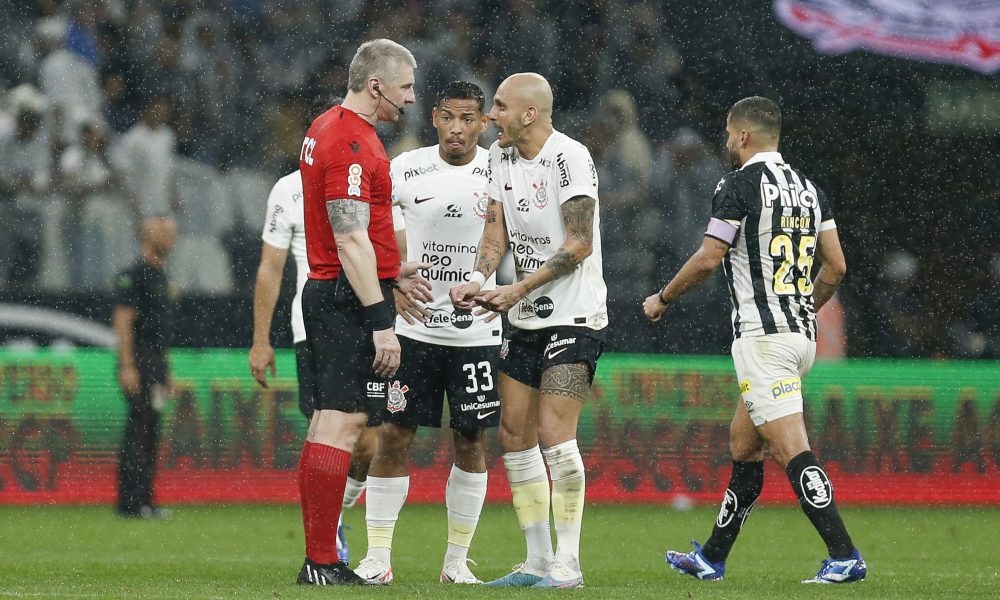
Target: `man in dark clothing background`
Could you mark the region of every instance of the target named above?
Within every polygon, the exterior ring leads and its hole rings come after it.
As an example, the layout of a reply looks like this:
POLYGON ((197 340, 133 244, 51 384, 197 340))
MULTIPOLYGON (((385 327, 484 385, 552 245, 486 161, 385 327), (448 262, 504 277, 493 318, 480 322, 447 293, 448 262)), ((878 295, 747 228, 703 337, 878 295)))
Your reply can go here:
POLYGON ((173 325, 173 301, 169 293, 165 269, 167 257, 173 249, 177 236, 176 223, 169 217, 159 216, 146 219, 141 226, 142 256, 134 265, 120 274, 116 283, 117 297, 114 304, 112 319, 117 341, 118 380, 129 407, 118 464, 118 514, 123 517, 166 518, 169 513, 152 505, 153 487, 157 458, 159 413, 163 408, 170 384, 169 354, 173 325))

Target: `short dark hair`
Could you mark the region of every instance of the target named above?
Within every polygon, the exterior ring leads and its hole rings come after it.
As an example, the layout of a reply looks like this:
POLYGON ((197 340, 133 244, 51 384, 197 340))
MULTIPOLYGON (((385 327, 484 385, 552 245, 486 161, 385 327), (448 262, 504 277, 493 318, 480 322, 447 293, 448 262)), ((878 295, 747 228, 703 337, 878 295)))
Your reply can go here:
POLYGON ((735 122, 748 123, 756 126, 763 132, 776 138, 780 137, 781 125, 781 116, 780 109, 776 103, 766 98, 758 96, 741 99, 733 105, 729 112, 729 118, 735 122))
POLYGON ((477 85, 473 83, 464 81, 454 81, 445 86, 443 90, 437 96, 436 103, 439 107, 442 102, 450 99, 455 100, 473 100, 477 101, 478 110, 482 113, 485 106, 485 95, 482 89, 477 85))

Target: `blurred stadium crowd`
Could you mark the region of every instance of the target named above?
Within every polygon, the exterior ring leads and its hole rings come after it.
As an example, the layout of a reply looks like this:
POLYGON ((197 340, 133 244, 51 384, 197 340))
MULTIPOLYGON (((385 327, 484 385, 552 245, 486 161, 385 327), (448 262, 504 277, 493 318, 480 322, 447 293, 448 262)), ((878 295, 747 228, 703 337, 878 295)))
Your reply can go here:
MULTIPOLYGON (((109 293, 113 274, 134 260, 136 220, 145 215, 170 213, 179 221, 180 240, 171 265, 171 279, 187 297, 231 298, 249 325, 249 297, 267 194, 273 181, 296 168, 302 136, 317 99, 344 93, 351 52, 365 39, 387 36, 411 48, 417 60, 417 107, 398 123, 380 132, 391 155, 435 141, 428 115, 435 91, 456 78, 478 83, 490 98, 500 79, 514 71, 536 71, 550 78, 556 93, 556 127, 587 143, 599 168, 606 278, 616 336, 611 349, 639 351, 720 352, 727 347, 729 301, 721 277, 708 282, 709 293, 691 294, 672 324, 652 330, 640 322, 640 300, 663 282, 699 244, 716 183, 729 168, 721 155, 725 110, 738 98, 756 93, 774 96, 786 109, 785 157, 811 171, 835 201, 851 272, 843 290, 849 355, 1000 357, 1000 256, 954 249, 955 258, 940 255, 948 245, 919 239, 934 230, 935 208, 913 193, 927 185, 904 171, 920 164, 886 141, 876 124, 881 110, 912 113, 915 92, 905 69, 838 64, 839 71, 802 75, 817 59, 774 52, 772 45, 795 47, 782 31, 741 46, 741 32, 776 26, 764 16, 750 17, 763 3, 735 2, 728 17, 708 17, 651 0, 612 1, 442 0, 392 2, 365 0, 37 0, 0 4, 0 148, 0 292, 15 296, 109 293), (892 173, 873 178, 872 157, 896 154, 877 166, 892 173), (872 90, 888 84, 893 92, 872 100, 872 90), (862 68, 870 88, 845 69, 862 68), (978 266, 951 268, 971 256, 978 266), (867 140, 851 139, 872 123, 867 140), (837 96, 828 89, 847 79, 837 96), (767 66, 755 61, 773 54, 767 66)), ((973 187, 956 193, 977 198, 953 215, 952 229, 966 232, 970 244, 1000 237, 995 193, 973 187)), ((966 182, 978 176, 974 159, 955 166, 969 170, 966 182)), ((936 162, 947 146, 919 160, 936 162)), ((914 128, 912 116, 899 126, 914 128)))

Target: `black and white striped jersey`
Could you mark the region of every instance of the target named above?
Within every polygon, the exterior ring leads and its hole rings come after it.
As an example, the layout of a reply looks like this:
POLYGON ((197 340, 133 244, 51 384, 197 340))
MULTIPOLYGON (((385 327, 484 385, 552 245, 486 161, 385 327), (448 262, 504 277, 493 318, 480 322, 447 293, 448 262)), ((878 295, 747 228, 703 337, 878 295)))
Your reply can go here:
POLYGON ((736 338, 788 332, 802 333, 812 340, 816 340, 816 321, 812 296, 813 284, 813 264, 820 232, 836 227, 830 204, 825 194, 801 172, 786 164, 779 152, 763 152, 755 155, 740 169, 726 175, 716 187, 711 218, 706 234, 731 245, 723 262, 733 305, 733 325, 736 338))

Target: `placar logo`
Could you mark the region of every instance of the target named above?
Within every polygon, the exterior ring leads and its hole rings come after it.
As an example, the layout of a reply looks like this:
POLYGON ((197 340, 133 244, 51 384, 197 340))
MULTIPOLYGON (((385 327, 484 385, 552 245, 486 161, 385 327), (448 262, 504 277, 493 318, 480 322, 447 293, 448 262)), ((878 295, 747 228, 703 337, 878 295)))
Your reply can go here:
POLYGON ((791 396, 801 395, 801 378, 791 378, 773 383, 771 388, 772 398, 775 400, 779 400, 791 396))
POLYGON ((806 501, 815 508, 824 508, 830 504, 833 499, 831 482, 823 470, 817 466, 808 466, 802 473, 800 477, 800 482, 801 490, 806 501))

